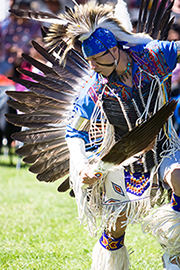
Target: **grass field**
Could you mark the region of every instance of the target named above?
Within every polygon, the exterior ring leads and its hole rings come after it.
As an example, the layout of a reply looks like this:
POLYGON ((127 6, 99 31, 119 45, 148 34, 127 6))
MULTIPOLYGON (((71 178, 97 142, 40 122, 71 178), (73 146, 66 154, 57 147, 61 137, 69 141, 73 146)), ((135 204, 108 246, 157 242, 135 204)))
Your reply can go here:
MULTIPOLYGON (((9 269, 18 270, 22 269, 35 270, 41 269, 46 270, 63 270, 67 269, 72 270, 86 270, 90 269, 91 261, 91 252, 95 243, 99 238, 91 238, 86 230, 80 226, 77 217, 77 212, 75 199, 71 198, 68 193, 63 194, 57 193, 57 187, 59 183, 55 182, 50 184, 38 182, 33 174, 28 171, 28 167, 23 165, 19 171, 15 166, 8 166, 9 161, 7 157, 0 158, 0 250, 0 270, 9 269)), ((139 225, 130 226, 126 234, 126 242, 127 248, 134 251, 130 257, 132 266, 132 270, 160 270, 164 268, 161 261, 162 252, 160 247, 152 236, 143 234, 139 225)), ((18 159, 14 158, 14 164, 18 159)))

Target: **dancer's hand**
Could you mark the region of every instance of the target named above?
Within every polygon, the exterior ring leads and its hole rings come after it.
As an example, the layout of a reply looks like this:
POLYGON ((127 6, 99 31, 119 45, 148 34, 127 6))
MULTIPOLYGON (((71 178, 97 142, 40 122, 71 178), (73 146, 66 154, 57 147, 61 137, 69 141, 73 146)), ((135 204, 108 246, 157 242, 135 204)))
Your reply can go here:
POLYGON ((92 185, 96 182, 100 180, 100 178, 95 175, 95 168, 94 164, 89 164, 81 170, 80 175, 83 184, 92 185))

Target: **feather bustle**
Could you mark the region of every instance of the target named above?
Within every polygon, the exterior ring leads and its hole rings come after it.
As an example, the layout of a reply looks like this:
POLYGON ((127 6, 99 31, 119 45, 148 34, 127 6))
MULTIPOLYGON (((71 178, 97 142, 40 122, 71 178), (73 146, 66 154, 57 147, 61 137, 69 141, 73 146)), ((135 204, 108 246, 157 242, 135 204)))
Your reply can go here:
MULTIPOLYGON (((45 59, 51 63, 51 68, 27 55, 23 54, 24 59, 36 67, 44 73, 42 76, 19 69, 20 72, 31 77, 35 82, 29 82, 25 80, 12 79, 16 82, 20 83, 31 90, 21 95, 12 93, 11 96, 18 100, 8 103, 26 114, 17 118, 8 115, 10 121, 13 121, 23 126, 28 124, 32 129, 13 134, 13 138, 28 144, 16 151, 20 154, 25 156, 24 161, 34 163, 30 168, 34 173, 38 173, 37 179, 41 181, 51 182, 68 175, 69 169, 69 154, 67 150, 67 146, 61 138, 65 136, 65 122, 62 116, 62 111, 68 109, 74 100, 74 96, 77 91, 77 84, 83 85, 85 81, 89 79, 89 66, 82 58, 82 53, 76 52, 73 49, 92 33, 96 29, 100 27, 106 28, 113 32, 117 40, 127 41, 127 45, 132 45, 146 43, 153 39, 144 33, 133 34, 115 15, 114 8, 107 5, 100 5, 95 2, 89 1, 87 4, 74 6, 74 10, 70 8, 66 8, 66 12, 57 16, 45 13, 17 10, 11 12, 17 16, 43 21, 44 20, 53 23, 49 30, 45 29, 43 33, 49 51, 44 48, 34 41, 32 43, 36 51, 40 53, 45 59), (58 62, 61 57, 60 63, 66 58, 66 67, 58 62), (56 126, 56 123, 60 123, 61 127, 56 126), (55 125, 52 127, 48 126, 54 123, 55 125)), ((164 13, 162 12, 163 8, 163 3, 160 7, 160 11, 156 11, 157 0, 154 0, 149 18, 147 20, 147 1, 143 6, 144 10, 141 23, 141 27, 148 33, 154 31, 153 35, 161 33, 163 37, 167 33, 169 25, 169 16, 170 8, 164 13), (153 14, 156 14, 156 18, 163 23, 158 24, 157 19, 153 20, 153 14)), ((127 135, 125 144, 124 158, 127 158, 126 150, 128 149, 130 155, 139 149, 139 146, 135 147, 129 143, 127 135)), ((148 137, 148 133, 144 130, 145 137, 148 137)))

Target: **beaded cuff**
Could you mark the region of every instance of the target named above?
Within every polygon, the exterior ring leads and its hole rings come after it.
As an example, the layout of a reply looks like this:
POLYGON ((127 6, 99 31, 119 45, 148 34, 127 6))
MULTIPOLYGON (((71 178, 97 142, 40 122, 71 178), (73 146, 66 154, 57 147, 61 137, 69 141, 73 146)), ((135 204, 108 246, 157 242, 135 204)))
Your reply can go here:
POLYGON ((180 197, 176 195, 173 193, 172 196, 170 204, 172 209, 176 211, 180 212, 180 197))
POLYGON ((104 231, 100 239, 99 240, 100 244, 106 249, 109 250, 113 251, 111 250, 116 250, 121 248, 124 244, 124 236, 125 234, 118 238, 108 237, 106 233, 104 231))

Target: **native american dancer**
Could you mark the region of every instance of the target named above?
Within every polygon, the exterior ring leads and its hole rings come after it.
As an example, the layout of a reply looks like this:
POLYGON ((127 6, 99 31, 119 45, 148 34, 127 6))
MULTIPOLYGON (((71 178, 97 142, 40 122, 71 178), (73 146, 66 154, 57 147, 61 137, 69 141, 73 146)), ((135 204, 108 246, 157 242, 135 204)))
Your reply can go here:
POLYGON ((59 187, 59 191, 64 191, 71 187, 76 199, 80 221, 87 224, 91 234, 95 236, 98 230, 102 230, 102 235, 94 248, 92 262, 92 270, 127 270, 130 266, 128 253, 124 243, 124 239, 126 228, 129 223, 142 222, 143 230, 157 236, 158 240, 165 250, 163 258, 165 269, 180 269, 180 141, 172 125, 172 113, 175 108, 175 103, 169 103, 172 72, 178 61, 180 46, 179 42, 170 42, 164 41, 173 22, 169 17, 173 2, 167 7, 167 1, 153 1, 151 11, 148 12, 149 1, 142 1, 138 25, 138 34, 132 33, 132 26, 125 2, 120 0, 116 6, 102 5, 90 1, 84 5, 75 4, 74 9, 66 8, 66 12, 57 16, 43 13, 19 10, 11 10, 15 15, 53 23, 51 27, 43 31, 44 38, 48 46, 48 51, 33 41, 34 48, 52 63, 52 67, 47 66, 24 54, 24 58, 43 72, 42 76, 20 69, 22 73, 31 77, 34 81, 27 81, 13 78, 14 81, 26 86, 30 90, 24 93, 7 92, 15 100, 9 104, 25 113, 17 117, 7 116, 7 120, 20 126, 25 126, 29 129, 13 136, 26 144, 16 152, 20 155, 25 156, 24 161, 28 163, 34 163, 30 168, 40 181, 54 181, 66 175, 66 179, 59 187), (159 196, 160 191, 165 188, 172 191, 171 203, 160 206, 152 215, 151 210, 159 196), (67 116, 71 109, 71 117, 67 116), (69 173, 69 159, 70 157, 70 175, 69 173))

